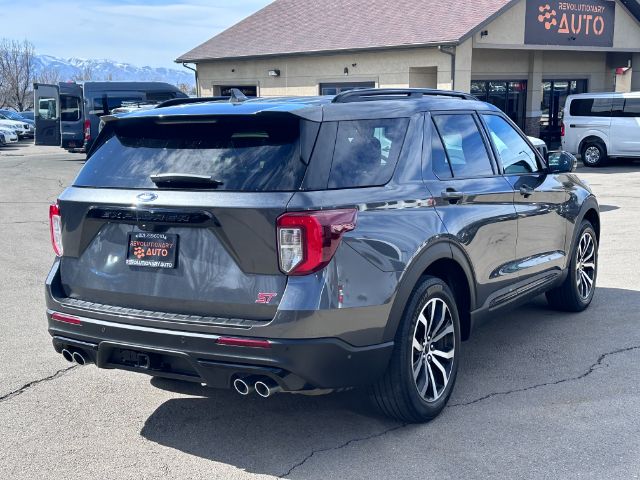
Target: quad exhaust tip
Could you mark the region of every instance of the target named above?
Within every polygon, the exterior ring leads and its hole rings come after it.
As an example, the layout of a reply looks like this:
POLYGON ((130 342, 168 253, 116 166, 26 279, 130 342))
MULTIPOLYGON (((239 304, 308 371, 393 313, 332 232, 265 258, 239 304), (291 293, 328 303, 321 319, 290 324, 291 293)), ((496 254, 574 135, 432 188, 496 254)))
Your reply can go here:
POLYGON ((280 392, 282 389, 274 380, 267 378, 256 382, 254 387, 257 394, 264 398, 267 398, 276 393, 280 392))
POLYGON ((84 356, 82 351, 78 350, 71 350, 66 348, 61 351, 61 353, 64 359, 71 363, 76 363, 80 365, 85 365, 87 362, 84 356))
POLYGON ((83 355, 78 351, 77 351, 72 354, 73 361, 80 365, 85 365, 86 361, 83 355))
POLYGON ((236 378, 233 383, 233 386, 236 392, 243 396, 248 396, 253 390, 254 392, 254 387, 251 382, 247 382, 244 378, 236 378))
POLYGON ((260 397, 267 398, 276 393, 282 391, 282 389, 273 379, 263 376, 249 376, 247 377, 238 377, 233 382, 233 386, 236 392, 243 396, 247 396, 255 391, 260 397))
POLYGON ((74 361, 73 355, 72 352, 66 349, 62 349, 61 353, 65 360, 66 360, 71 363, 75 362, 74 361))

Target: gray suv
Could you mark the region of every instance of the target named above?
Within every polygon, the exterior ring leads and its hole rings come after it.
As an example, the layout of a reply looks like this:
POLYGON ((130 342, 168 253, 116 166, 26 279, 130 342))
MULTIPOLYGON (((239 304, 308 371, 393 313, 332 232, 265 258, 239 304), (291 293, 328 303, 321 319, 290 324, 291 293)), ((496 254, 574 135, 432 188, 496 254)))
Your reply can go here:
POLYGON ((50 209, 52 243, 57 257, 45 284, 48 325, 55 349, 68 360, 237 390, 241 395, 365 387, 383 412, 408 423, 431 420, 444 408, 456 380, 461 344, 481 320, 545 292, 552 307, 570 311, 585 310, 594 296, 600 226, 598 204, 588 187, 572 174, 575 157, 558 152, 545 159, 503 112, 464 93, 429 90, 370 90, 349 91, 334 97, 260 99, 190 103, 108 117, 83 169, 50 209))

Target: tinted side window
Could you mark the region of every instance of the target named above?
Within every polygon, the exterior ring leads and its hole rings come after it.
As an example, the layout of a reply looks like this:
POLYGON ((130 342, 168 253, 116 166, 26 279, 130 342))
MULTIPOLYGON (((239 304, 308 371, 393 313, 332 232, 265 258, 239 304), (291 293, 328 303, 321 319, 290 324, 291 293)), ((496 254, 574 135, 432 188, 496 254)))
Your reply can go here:
POLYGON ((453 176, 450 165, 443 146, 442 141, 434 125, 432 129, 431 154, 431 162, 433 171, 439 179, 444 179, 453 178, 453 176))
POLYGON ((487 151, 477 124, 471 113, 461 115, 440 115, 434 116, 434 120, 443 142, 453 173, 454 177, 472 177, 493 175, 493 171, 487 151))
POLYGON ((80 98, 72 96, 62 95, 61 94, 60 99, 61 121, 78 121, 80 118, 80 98))
POLYGON ((409 120, 405 118, 389 119, 343 121, 339 122, 331 171, 328 184, 328 188, 343 188, 384 185, 390 180, 396 165, 404 140, 409 120))
POLYGON ((611 115, 612 102, 611 98, 594 98, 592 99, 573 99, 570 106, 570 115, 577 117, 583 116, 602 117, 606 117, 611 115))
POLYGON ((510 124, 500 117, 495 115, 482 115, 486 122, 491 138, 500 158, 506 174, 515 174, 536 172, 540 169, 534 151, 510 124))
POLYGON ((145 102, 141 93, 140 94, 126 95, 104 95, 101 97, 97 97, 93 99, 93 107, 89 113, 99 115, 108 114, 115 108, 121 107, 125 102, 145 102))
POLYGON ((640 117, 640 99, 630 98, 626 98, 624 105, 624 117, 640 117))

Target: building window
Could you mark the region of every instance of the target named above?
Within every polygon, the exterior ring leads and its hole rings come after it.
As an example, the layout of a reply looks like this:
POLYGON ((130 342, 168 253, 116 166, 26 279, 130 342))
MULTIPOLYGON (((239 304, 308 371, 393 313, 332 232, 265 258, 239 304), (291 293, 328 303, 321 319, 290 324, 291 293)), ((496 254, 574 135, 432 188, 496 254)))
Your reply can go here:
POLYGON ((375 82, 342 82, 338 83, 320 83, 319 88, 320 95, 336 95, 343 92, 360 88, 375 88, 375 82))
POLYGON ((492 104, 496 106, 506 113, 520 128, 524 128, 525 124, 525 115, 527 91, 527 81, 521 80, 516 81, 502 80, 491 80, 487 81, 471 81, 471 93, 481 100, 492 104))
POLYGON ((214 95, 227 96, 231 96, 231 89, 237 89, 242 92, 245 96, 250 97, 257 97, 257 86, 253 85, 248 86, 246 85, 214 85, 214 95))
POLYGON ((541 103, 540 138, 544 140, 551 148, 555 148, 559 146, 561 138, 561 128, 565 103, 568 95, 587 92, 587 80, 582 80, 544 80, 542 84, 543 98, 541 103))

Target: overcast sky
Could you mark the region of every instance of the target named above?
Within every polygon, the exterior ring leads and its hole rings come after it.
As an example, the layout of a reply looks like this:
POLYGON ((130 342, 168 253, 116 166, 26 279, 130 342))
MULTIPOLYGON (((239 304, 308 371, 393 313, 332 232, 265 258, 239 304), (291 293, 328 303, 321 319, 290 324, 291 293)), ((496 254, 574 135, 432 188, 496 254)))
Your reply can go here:
POLYGON ((93 59, 106 58, 142 66, 154 66, 177 67, 173 60, 179 56, 271 2, 267 0, 89 0, 29 0, 22 2, 15 0, 0 0, 0 37, 16 39, 27 39, 35 45, 38 54, 46 54, 64 58, 75 57, 93 59))

